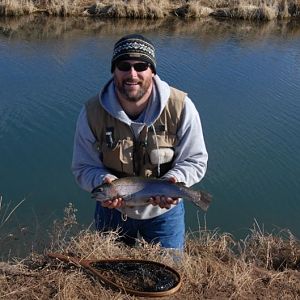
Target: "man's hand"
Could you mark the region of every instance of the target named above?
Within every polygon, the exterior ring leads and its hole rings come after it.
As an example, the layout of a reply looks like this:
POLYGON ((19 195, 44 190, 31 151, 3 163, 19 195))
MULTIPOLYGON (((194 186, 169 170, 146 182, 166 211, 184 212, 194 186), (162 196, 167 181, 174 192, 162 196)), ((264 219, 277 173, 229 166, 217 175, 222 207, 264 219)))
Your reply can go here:
MULTIPOLYGON (((101 206, 112 209, 115 208, 119 208, 125 205, 123 198, 115 198, 102 202, 101 206)), ((103 183, 107 183, 110 184, 116 179, 114 179, 107 177, 103 180, 103 183)))
MULTIPOLYGON (((149 203, 150 203, 155 206, 158 205, 159 205, 160 208, 164 208, 168 209, 172 206, 170 205, 177 205, 179 201, 179 199, 178 198, 174 198, 163 196, 155 196, 150 198, 149 203)), ((178 180, 174 177, 169 177, 171 178, 166 179, 172 183, 176 183, 177 181, 178 180)))

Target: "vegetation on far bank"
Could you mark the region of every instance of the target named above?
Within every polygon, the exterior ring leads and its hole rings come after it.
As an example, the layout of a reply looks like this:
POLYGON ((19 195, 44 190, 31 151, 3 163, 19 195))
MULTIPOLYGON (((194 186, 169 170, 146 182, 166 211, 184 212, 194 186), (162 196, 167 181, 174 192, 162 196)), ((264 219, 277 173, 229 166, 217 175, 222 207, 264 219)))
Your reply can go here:
POLYGON ((216 0, 116 0, 112 1, 106 0, 10 0, 0 0, 0 16, 17 16, 27 14, 33 14, 42 13, 47 15, 64 16, 90 16, 114 18, 151 19, 160 19, 170 16, 174 16, 184 18, 201 18, 209 16, 220 18, 228 18, 254 20, 266 20, 300 17, 300 0, 216 0))
POLYGON ((88 259, 126 258, 152 260, 171 266, 179 272, 182 278, 182 286, 178 292, 166 299, 298 299, 300 295, 300 243, 287 229, 275 235, 266 233, 256 224, 245 239, 237 241, 229 234, 216 231, 202 230, 188 235, 185 250, 180 261, 173 259, 173 254, 157 245, 152 245, 140 240, 136 247, 128 247, 119 242, 117 232, 99 234, 89 229, 82 230, 77 223, 74 206, 70 205, 65 210, 65 216, 63 220, 55 222, 49 238, 49 243, 45 250, 38 253, 33 251, 25 258, 13 258, 0 262, 0 299, 138 299, 134 296, 127 295, 120 291, 112 290, 106 285, 81 268, 69 265, 47 257, 47 252, 71 253, 76 256, 88 259))

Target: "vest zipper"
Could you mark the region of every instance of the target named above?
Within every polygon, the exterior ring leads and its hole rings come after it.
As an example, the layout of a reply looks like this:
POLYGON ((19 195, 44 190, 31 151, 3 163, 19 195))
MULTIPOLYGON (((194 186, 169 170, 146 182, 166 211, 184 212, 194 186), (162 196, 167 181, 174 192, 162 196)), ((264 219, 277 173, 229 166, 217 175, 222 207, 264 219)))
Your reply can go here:
MULTIPOLYGON (((132 156, 133 172, 133 176, 136 176, 136 150, 137 138, 136 140, 135 134, 131 126, 129 126, 130 130, 132 134, 133 140, 133 149, 132 156)), ((122 218, 123 220, 123 216, 122 214, 122 218)))
POLYGON ((144 125, 143 129, 140 131, 139 138, 145 129, 144 129, 146 126, 146 134, 145 139, 142 145, 141 141, 135 137, 135 134, 131 126, 129 126, 130 129, 132 134, 133 140, 133 151, 132 155, 133 167, 133 176, 136 176, 140 174, 140 170, 138 170, 138 167, 141 167, 141 161, 143 158, 138 155, 139 148, 142 147, 140 146, 145 147, 146 143, 147 143, 148 131, 147 125, 144 125))

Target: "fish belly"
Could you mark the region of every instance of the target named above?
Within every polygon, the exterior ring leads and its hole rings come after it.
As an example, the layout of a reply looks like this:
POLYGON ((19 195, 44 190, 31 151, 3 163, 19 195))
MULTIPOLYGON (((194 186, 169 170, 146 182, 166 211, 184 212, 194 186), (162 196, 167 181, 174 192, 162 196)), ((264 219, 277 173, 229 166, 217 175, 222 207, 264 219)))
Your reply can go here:
POLYGON ((167 185, 167 186, 163 184, 159 183, 152 183, 154 184, 149 184, 145 185, 143 189, 141 189, 138 191, 130 193, 127 192, 123 197, 125 201, 128 206, 140 206, 148 204, 151 197, 159 196, 162 197, 162 196, 174 198, 182 197, 184 195, 175 185, 174 187, 167 185))

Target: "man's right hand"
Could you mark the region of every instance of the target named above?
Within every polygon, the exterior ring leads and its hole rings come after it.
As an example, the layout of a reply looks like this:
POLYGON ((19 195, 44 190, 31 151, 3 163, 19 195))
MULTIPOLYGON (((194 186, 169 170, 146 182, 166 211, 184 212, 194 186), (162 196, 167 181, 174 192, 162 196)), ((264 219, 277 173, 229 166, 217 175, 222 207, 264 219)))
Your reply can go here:
MULTIPOLYGON (((106 200, 108 201, 103 201, 101 205, 104 207, 112 209, 115 208, 119 208, 125 205, 123 198, 113 198, 115 199, 106 200)), ((107 183, 110 184, 116 179, 114 179, 107 177, 103 180, 103 183, 107 183)))

